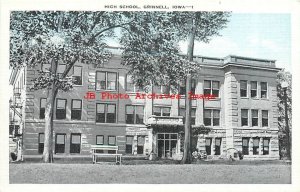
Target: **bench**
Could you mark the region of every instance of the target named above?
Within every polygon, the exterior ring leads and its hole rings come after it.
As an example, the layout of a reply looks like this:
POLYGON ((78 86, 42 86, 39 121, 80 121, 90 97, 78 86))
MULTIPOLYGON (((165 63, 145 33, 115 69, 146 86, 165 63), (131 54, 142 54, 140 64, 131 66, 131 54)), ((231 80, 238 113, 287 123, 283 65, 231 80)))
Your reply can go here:
POLYGON ((97 158, 98 156, 102 157, 115 156, 116 160, 116 164, 118 164, 118 162, 121 166, 122 154, 117 154, 118 148, 118 146, 106 145, 91 145, 92 154, 92 158, 93 164, 97 163, 97 158), (104 153, 104 151, 113 151, 116 153, 104 153), (102 149, 103 153, 96 152, 102 149), (118 160, 119 158, 119 162, 118 160))

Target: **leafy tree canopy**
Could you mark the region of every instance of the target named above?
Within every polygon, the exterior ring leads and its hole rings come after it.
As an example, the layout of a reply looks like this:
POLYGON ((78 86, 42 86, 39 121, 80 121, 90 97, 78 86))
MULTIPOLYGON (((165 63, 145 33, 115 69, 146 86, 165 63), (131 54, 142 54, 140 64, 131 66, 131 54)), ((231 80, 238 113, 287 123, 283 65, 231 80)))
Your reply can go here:
POLYGON ((49 64, 52 58, 59 62, 67 65, 65 72, 60 76, 56 75, 56 71, 40 72, 39 77, 34 80, 34 89, 41 89, 50 87, 54 81, 61 90, 68 90, 72 85, 72 81, 66 76, 75 62, 79 61, 83 63, 92 63, 99 66, 110 59, 111 55, 104 42, 105 38, 114 36, 114 29, 118 27, 122 28, 121 44, 124 49, 123 56, 123 64, 130 67, 130 72, 133 76, 133 80, 138 86, 145 87, 153 83, 156 85, 169 85, 176 87, 179 80, 184 80, 187 73, 195 72, 201 68, 194 62, 189 62, 180 52, 178 44, 179 40, 186 40, 191 27, 190 20, 195 18, 196 34, 195 39, 207 43, 215 35, 219 35, 220 29, 224 28, 228 21, 229 13, 223 12, 89 12, 84 12, 72 11, 68 12, 52 11, 15 11, 11 13, 10 32, 10 66, 14 68, 21 67, 25 65, 33 67, 39 64, 49 64))
POLYGON ((171 85, 171 88, 176 89, 179 80, 185 80, 186 74, 191 73, 195 74, 200 69, 200 65, 195 62, 188 61, 186 56, 181 53, 178 44, 182 39, 186 41, 192 26, 190 20, 195 20, 196 31, 195 40, 201 41, 206 43, 209 42, 212 37, 219 34, 220 29, 223 29, 228 21, 229 13, 225 12, 140 12, 129 26, 123 28, 123 35, 121 39, 121 44, 124 48, 123 57, 123 64, 130 67, 130 72, 133 76, 133 81, 139 86, 144 87, 151 84, 160 85, 171 85))
POLYGON ((130 22, 128 18, 129 13, 115 12, 80 12, 72 11, 68 12, 52 11, 46 11, 42 12, 38 11, 15 11, 11 13, 10 22, 10 66, 13 68, 18 68, 26 65, 32 67, 38 65, 49 64, 53 59, 61 64, 66 64, 66 69, 62 75, 58 76, 55 71, 50 69, 46 72, 41 72, 38 78, 34 80, 34 89, 41 89, 50 87, 54 81, 58 87, 63 90, 67 90, 70 86, 70 82, 67 75, 75 62, 79 61, 83 63, 100 65, 109 60, 111 56, 110 52, 106 49, 107 45, 104 43, 104 39, 114 35, 114 29, 130 22))

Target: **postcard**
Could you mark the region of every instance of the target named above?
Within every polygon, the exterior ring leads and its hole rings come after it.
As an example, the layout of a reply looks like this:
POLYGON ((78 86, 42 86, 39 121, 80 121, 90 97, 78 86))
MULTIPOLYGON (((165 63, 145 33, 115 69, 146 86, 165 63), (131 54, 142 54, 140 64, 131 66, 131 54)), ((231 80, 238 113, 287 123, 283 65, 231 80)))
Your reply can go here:
POLYGON ((70 190, 83 190, 96 191, 100 190, 117 191, 123 190, 170 191, 223 190, 227 186, 229 191, 252 190, 296 191, 298 184, 298 164, 296 131, 297 122, 293 118, 297 112, 297 77, 295 73, 299 59, 299 14, 296 10, 300 5, 298 1, 242 1, 221 0, 217 1, 197 1, 152 2, 90 1, 35 2, 30 0, 22 2, 14 1, 1 1, 1 107, 3 127, 1 131, 1 187, 1 191, 70 190))

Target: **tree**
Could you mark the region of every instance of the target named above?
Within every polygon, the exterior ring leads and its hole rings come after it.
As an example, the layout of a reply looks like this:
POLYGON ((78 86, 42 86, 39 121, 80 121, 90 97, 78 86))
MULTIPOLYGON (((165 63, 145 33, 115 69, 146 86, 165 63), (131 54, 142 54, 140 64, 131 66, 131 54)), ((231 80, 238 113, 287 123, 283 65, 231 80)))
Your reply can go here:
POLYGON ((72 89, 72 79, 67 75, 77 61, 87 64, 92 63, 98 66, 107 61, 111 55, 106 48, 105 38, 114 36, 113 29, 131 23, 128 19, 129 13, 113 12, 67 12, 53 11, 49 12, 27 11, 25 12, 15 11, 11 13, 10 22, 10 66, 14 68, 19 68, 24 66, 33 67, 40 65, 47 65, 51 64, 47 71, 40 71, 38 77, 34 79, 32 89, 36 90, 41 89, 48 89, 48 92, 45 115, 45 136, 43 158, 45 162, 53 162, 53 112, 54 102, 59 90, 66 91, 72 89), (66 68, 61 76, 57 73, 58 63, 66 64, 66 68))
MULTIPOLYGON (((143 19, 135 20, 130 27, 126 29, 129 32, 123 36, 121 42, 124 46, 130 48, 124 51, 123 55, 124 61, 124 65, 130 66, 134 82, 142 87, 151 84, 157 85, 164 84, 169 84, 175 89, 178 84, 178 80, 185 80, 186 84, 186 94, 190 93, 191 89, 192 76, 195 75, 200 68, 200 66, 193 62, 194 42, 197 41, 208 43, 213 36, 220 35, 219 31, 226 27, 230 14, 227 12, 150 12, 140 12, 144 15, 143 19), (181 55, 177 43, 182 40, 188 41, 188 48, 186 56, 181 55)), ((191 102, 186 95, 185 105, 186 103, 186 113, 184 149, 184 155, 181 163, 191 163, 192 159, 191 150, 191 125, 190 121, 191 107, 191 102)))
POLYGON ((179 39, 174 28, 173 20, 174 16, 171 12, 136 12, 133 21, 127 26, 122 28, 122 35, 120 42, 124 50, 122 54, 122 64, 128 66, 129 66, 129 72, 132 76, 134 83, 140 87, 144 87, 146 91, 150 91, 149 88, 151 84, 156 85, 170 85, 173 90, 177 89, 178 81, 179 80, 186 75, 188 69, 196 71, 200 67, 195 63, 187 61, 184 56, 180 55, 180 50, 178 44, 179 39))
POLYGON ((292 75, 289 71, 281 70, 277 75, 277 88, 278 108, 279 114, 278 118, 279 134, 279 145, 280 155, 281 157, 285 156, 289 159, 291 159, 291 147, 292 149, 291 143, 292 121, 292 75), (283 82, 287 82, 288 83, 288 87, 286 89, 286 95, 285 97, 284 88, 282 88, 282 84, 283 82), (282 154, 283 149, 285 149, 287 153, 286 154, 282 154), (287 108, 285 108, 285 98, 287 103, 287 108), (288 117, 288 122, 286 122, 286 114, 288 117), (288 124, 288 129, 287 127, 288 124))

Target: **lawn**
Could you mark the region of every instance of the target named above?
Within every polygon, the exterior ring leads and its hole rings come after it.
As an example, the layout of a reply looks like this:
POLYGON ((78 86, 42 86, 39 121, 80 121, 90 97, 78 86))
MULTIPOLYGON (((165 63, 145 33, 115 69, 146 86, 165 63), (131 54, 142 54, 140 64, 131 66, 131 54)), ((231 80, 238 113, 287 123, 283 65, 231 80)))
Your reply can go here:
POLYGON ((10 164, 9 171, 10 183, 28 183, 51 184, 86 184, 115 183, 138 184, 225 184, 274 184, 285 183, 287 184, 291 182, 291 166, 286 164, 237 164, 233 165, 223 164, 193 164, 189 165, 171 164, 154 164, 132 165, 122 165, 122 166, 106 164, 62 164, 24 163, 19 164, 10 164))

